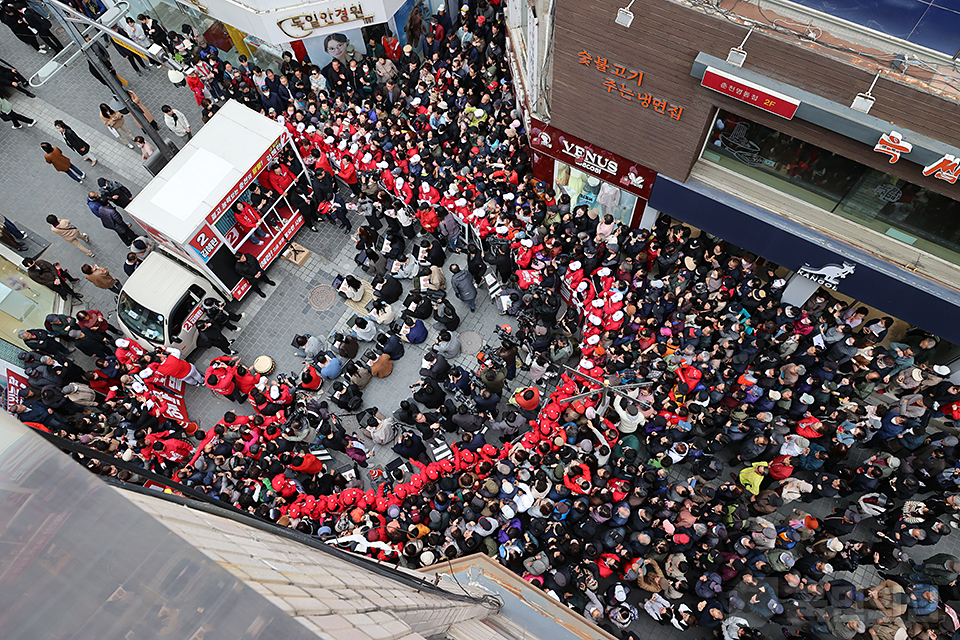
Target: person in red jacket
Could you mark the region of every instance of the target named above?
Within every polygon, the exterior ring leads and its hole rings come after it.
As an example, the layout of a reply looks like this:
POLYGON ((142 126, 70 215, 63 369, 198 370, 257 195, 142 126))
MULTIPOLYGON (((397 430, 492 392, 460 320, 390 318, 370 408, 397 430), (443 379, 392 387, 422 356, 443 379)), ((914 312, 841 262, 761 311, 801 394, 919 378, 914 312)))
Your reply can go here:
POLYGON ((207 387, 216 393, 224 396, 235 402, 241 403, 245 402, 245 395, 240 392, 235 382, 236 364, 239 359, 225 356, 213 359, 205 374, 205 382, 207 387))
POLYGON ((265 188, 270 189, 280 194, 286 194, 289 189, 294 183, 296 179, 295 175, 285 166, 279 163, 274 163, 263 175, 260 180, 261 183, 265 188))
POLYGON ((345 153, 340 165, 340 170, 335 174, 344 181, 355 197, 359 197, 361 190, 357 173, 356 167, 353 163, 351 156, 345 153))
POLYGON ((261 218, 257 210, 250 206, 250 204, 241 201, 236 203, 234 207, 234 217, 238 224, 242 229, 241 233, 244 238, 251 230, 256 229, 255 234, 249 239, 253 244, 258 245, 262 244, 261 238, 268 237, 267 233, 259 228, 261 218))
POLYGON ((120 338, 115 341, 116 348, 115 355, 118 361, 124 365, 136 365, 138 360, 147 352, 137 343, 128 339, 120 338))
POLYGON ((148 461, 154 458, 178 464, 185 462, 191 455, 193 451, 193 446, 184 441, 174 438, 163 438, 171 432, 166 431, 155 434, 151 434, 146 437, 147 442, 153 442, 143 453, 148 461))
POLYGON ((255 372, 247 369, 244 365, 237 363, 234 380, 240 392, 246 398, 260 381, 261 376, 255 372))
POLYGON ((194 365, 180 358, 181 351, 171 347, 164 348, 158 347, 156 351, 160 364, 155 366, 153 372, 182 380, 187 383, 195 386, 200 384, 205 380, 194 365))
POLYGON ((412 202, 413 197, 413 193, 412 189, 406 180, 401 177, 398 177, 395 182, 396 195, 401 198, 404 203, 408 205, 412 202))
POLYGON ((291 456, 289 464, 289 468, 300 473, 312 476, 323 473, 324 467, 323 463, 315 456, 309 453, 305 453, 300 455, 291 456))

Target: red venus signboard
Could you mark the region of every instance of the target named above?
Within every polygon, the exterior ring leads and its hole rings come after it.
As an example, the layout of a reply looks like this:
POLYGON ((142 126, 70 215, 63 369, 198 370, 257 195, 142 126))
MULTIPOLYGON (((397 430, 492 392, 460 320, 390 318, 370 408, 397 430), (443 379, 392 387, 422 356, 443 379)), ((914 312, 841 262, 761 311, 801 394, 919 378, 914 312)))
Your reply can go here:
POLYGON ((798 100, 715 68, 707 67, 701 82, 702 86, 765 111, 789 120, 793 118, 800 104, 798 100))

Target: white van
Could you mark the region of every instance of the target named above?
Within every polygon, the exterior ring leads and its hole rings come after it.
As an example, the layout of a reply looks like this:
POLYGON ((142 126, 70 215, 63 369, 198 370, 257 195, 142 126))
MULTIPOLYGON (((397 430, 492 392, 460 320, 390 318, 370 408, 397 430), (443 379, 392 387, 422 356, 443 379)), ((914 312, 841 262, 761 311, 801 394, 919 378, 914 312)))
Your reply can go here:
POLYGON ((202 302, 205 298, 214 297, 220 300, 225 299, 210 282, 196 269, 165 253, 162 247, 149 254, 124 285, 118 299, 118 316, 123 333, 151 351, 157 346, 178 348, 185 357, 195 349, 198 335, 196 325, 203 315, 202 302))

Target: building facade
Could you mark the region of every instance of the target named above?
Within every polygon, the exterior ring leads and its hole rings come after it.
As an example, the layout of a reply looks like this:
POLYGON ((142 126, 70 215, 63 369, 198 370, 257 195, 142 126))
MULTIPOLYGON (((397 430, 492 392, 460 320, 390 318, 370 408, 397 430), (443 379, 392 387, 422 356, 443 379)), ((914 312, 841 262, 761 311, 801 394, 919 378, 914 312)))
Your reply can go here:
MULTIPOLYGON (((741 15, 668 0, 651 0, 636 8, 629 28, 616 23, 617 7, 603 8, 568 0, 557 0, 539 11, 550 18, 541 29, 552 36, 548 76, 534 81, 550 86, 539 102, 527 103, 536 177, 571 195, 572 204, 587 203, 634 225, 651 224, 659 211, 793 271, 786 299, 798 304, 823 285, 957 343, 960 335, 951 318, 960 300, 960 193, 960 136, 953 126, 960 109, 948 69, 938 65, 938 55, 899 54, 886 37, 887 52, 834 36, 812 16, 806 23, 796 14, 741 15), (851 107, 862 92, 874 99, 868 114, 851 107), (746 53, 741 62, 732 47, 746 53)), ((532 65, 514 65, 522 76, 532 65)), ((899 51, 917 51, 908 42, 899 51)))

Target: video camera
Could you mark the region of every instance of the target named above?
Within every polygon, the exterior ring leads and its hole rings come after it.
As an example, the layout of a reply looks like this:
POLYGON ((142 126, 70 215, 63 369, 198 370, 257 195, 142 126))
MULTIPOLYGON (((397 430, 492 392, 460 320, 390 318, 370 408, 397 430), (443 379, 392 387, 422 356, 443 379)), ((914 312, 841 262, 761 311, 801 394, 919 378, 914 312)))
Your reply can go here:
POLYGON ((486 343, 480 350, 477 355, 478 361, 483 365, 495 369, 506 369, 506 361, 496 355, 496 349, 486 343))
POLYGON ((453 392, 453 398, 456 406, 465 405, 470 413, 475 413, 476 409, 476 405, 470 394, 460 388, 455 388, 453 392))
POLYGON ((494 328, 494 333, 502 340, 514 344, 518 344, 519 341, 517 336, 509 328, 505 328, 499 325, 494 328))

